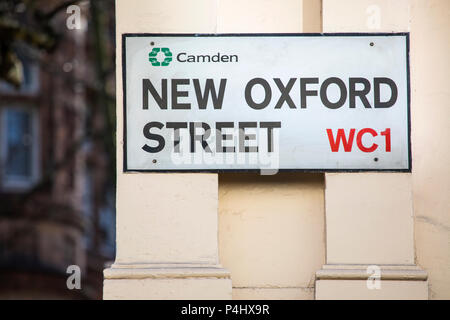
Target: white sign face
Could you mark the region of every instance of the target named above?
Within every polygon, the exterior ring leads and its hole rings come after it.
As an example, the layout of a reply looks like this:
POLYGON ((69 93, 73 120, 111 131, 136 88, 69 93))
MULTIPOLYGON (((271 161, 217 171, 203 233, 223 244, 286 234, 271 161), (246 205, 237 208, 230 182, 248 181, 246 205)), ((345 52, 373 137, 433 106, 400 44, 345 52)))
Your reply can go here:
POLYGON ((409 88, 408 33, 395 34, 288 34, 218 35, 124 34, 122 43, 124 104, 124 171, 177 171, 266 170, 270 173, 279 170, 299 170, 340 171, 367 170, 410 171, 409 88))

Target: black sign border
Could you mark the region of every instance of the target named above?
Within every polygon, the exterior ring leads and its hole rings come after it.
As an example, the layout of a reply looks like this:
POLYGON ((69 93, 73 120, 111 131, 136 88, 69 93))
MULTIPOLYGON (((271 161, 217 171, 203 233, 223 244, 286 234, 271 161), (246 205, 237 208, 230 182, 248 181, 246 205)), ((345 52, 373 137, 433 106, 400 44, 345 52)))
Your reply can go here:
POLYGON ((357 168, 347 169, 284 169, 279 168, 277 172, 322 172, 320 173, 330 172, 412 172, 411 130, 411 117, 410 104, 411 100, 410 83, 410 32, 374 33, 354 33, 210 33, 212 34, 204 33, 122 33, 122 75, 123 97, 123 173, 138 172, 165 173, 213 173, 236 172, 260 172, 263 170, 273 170, 271 169, 170 169, 129 169, 127 161, 127 129, 126 106, 126 38, 129 37, 318 37, 349 36, 353 37, 358 36, 368 37, 373 36, 406 36, 407 84, 407 105, 408 147, 408 168, 400 169, 361 169, 357 168))

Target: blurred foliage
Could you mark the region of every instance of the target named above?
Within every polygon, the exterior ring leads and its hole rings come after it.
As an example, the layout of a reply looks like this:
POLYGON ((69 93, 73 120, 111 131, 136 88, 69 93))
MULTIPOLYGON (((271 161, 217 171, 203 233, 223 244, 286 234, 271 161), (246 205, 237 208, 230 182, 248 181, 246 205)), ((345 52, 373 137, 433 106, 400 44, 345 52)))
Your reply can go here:
POLYGON ((0 0, 0 79, 9 83, 19 89, 23 79, 23 67, 18 55, 19 49, 24 46, 37 52, 50 54, 58 50, 58 46, 63 40, 65 30, 57 30, 55 22, 58 14, 66 14, 67 7, 74 4, 86 5, 89 10, 83 14, 88 15, 88 49, 87 58, 94 68, 94 79, 67 79, 72 75, 62 72, 55 74, 55 68, 51 68, 43 61, 39 62, 45 65, 45 69, 69 84, 82 83, 90 94, 94 103, 92 107, 97 109, 87 110, 88 115, 94 112, 102 114, 104 121, 104 128, 96 132, 91 131, 91 126, 89 115, 84 138, 72 145, 63 162, 53 165, 50 172, 44 173, 41 181, 27 196, 32 194, 52 179, 54 171, 63 166, 65 162, 70 161, 74 153, 83 146, 83 142, 87 140, 93 140, 101 143, 108 157, 107 185, 115 185, 115 97, 113 81, 115 68, 114 61, 114 0, 0 0))
POLYGON ((36 5, 38 1, 26 0, 0 0, 0 78, 19 88, 22 81, 22 66, 15 49, 18 43, 25 43, 31 47, 49 52, 55 49, 59 37, 50 25, 52 17, 67 6, 77 1, 64 2, 64 3, 47 12, 45 12, 36 5))

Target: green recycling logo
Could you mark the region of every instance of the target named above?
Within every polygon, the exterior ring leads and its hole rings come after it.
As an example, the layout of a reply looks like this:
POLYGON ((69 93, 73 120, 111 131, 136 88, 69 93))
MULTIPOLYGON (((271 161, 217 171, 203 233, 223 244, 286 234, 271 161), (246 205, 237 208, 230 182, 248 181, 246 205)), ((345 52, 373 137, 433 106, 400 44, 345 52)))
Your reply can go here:
POLYGON ((149 62, 151 62, 152 66, 168 66, 172 60, 172 54, 169 48, 153 48, 151 52, 149 54, 149 62), (164 57, 165 55, 164 61, 160 62, 157 60, 157 56, 159 52, 160 52, 164 53, 164 57))

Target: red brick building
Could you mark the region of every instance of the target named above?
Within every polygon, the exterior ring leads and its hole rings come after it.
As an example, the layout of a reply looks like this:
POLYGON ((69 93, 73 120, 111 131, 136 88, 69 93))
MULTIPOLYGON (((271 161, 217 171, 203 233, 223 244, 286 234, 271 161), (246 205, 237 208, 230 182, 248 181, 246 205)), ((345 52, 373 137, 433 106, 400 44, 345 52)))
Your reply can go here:
MULTIPOLYGON (((91 36, 97 20, 90 19, 93 11, 88 2, 82 2, 79 6, 81 10, 81 29, 70 29, 66 27, 67 13, 64 9, 51 19, 51 25, 58 33, 57 46, 52 52, 39 52, 23 42, 14 47, 22 63, 23 79, 21 88, 17 89, 5 82, 0 83, 0 298, 15 298, 95 299, 101 296, 104 263, 112 259, 114 254, 114 182, 110 172, 111 157, 106 146, 112 132, 107 124, 108 106, 108 83, 114 83, 113 75, 96 65, 99 59, 96 38, 91 36), (68 265, 78 265, 81 269, 81 290, 69 290, 66 285, 68 265)), ((109 23, 113 24, 113 2, 105 1, 102 5, 112 5, 101 23, 102 38, 107 45, 103 49, 107 60, 111 59, 114 51, 113 35, 109 23)), ((42 5, 55 6, 58 1, 37 1, 42 5)))

